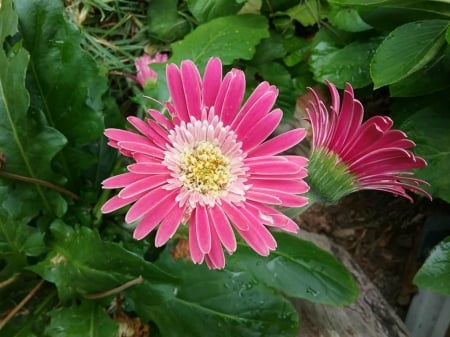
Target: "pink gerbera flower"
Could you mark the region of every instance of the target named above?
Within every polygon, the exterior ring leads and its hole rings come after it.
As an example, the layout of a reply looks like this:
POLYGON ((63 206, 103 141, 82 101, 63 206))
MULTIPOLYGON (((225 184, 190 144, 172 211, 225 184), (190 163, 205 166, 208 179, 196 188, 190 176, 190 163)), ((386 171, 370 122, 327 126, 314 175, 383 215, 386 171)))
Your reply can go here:
POLYGON ((222 78, 222 64, 218 58, 213 58, 208 62, 202 79, 194 63, 190 61, 183 61, 179 69, 174 63, 167 66, 167 80, 172 103, 165 103, 172 119, 155 110, 149 109, 149 118, 144 121, 134 117, 127 118, 138 132, 113 129, 107 129, 105 133, 111 146, 115 147, 124 155, 132 158, 135 162, 128 166, 128 172, 105 180, 103 184, 104 188, 123 188, 119 193, 104 204, 102 211, 106 213, 131 204, 125 218, 127 223, 138 222, 134 232, 135 239, 142 239, 157 227, 155 246, 162 246, 174 235, 181 223, 187 223, 189 232, 189 245, 192 259, 196 264, 205 260, 210 268, 223 268, 225 263, 223 247, 230 253, 236 250, 235 231, 259 254, 266 255, 276 247, 276 242, 266 226, 276 227, 289 232, 297 232, 297 225, 273 206, 301 207, 308 203, 306 197, 299 195, 308 191, 308 185, 302 180, 307 174, 305 167, 307 159, 302 156, 277 155, 295 145, 305 137, 305 129, 296 129, 265 141, 280 123, 283 112, 279 109, 272 109, 278 93, 277 89, 266 82, 261 83, 242 105, 245 89, 245 78, 242 71, 233 69, 222 78))
POLYGON ((406 192, 418 192, 431 199, 430 195, 419 186, 423 184, 428 185, 425 181, 411 177, 412 173, 410 170, 425 167, 427 164, 424 159, 415 155, 409 149, 415 146, 414 142, 407 138, 406 134, 399 130, 392 129, 393 121, 387 116, 373 116, 363 123, 363 106, 354 96, 353 90, 350 84, 346 85, 341 106, 339 94, 335 86, 327 81, 331 94, 331 109, 330 113, 314 91, 310 89, 314 98, 310 103, 310 107, 307 111, 313 134, 309 170, 308 182, 323 202, 335 202, 345 195, 361 189, 383 190, 406 198, 412 201, 412 197, 406 192))
POLYGON ((137 83, 143 88, 148 80, 157 80, 157 73, 152 69, 148 66, 153 63, 163 63, 167 62, 168 58, 167 54, 157 53, 153 58, 146 54, 144 54, 140 57, 135 60, 135 65, 137 73, 135 78, 137 83))

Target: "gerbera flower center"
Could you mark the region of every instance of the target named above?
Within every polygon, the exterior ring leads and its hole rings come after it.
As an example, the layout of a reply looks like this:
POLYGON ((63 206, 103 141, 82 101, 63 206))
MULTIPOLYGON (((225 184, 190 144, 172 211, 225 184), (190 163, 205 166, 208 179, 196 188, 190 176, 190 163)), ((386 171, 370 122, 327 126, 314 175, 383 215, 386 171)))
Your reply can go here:
POLYGON ((245 200, 245 192, 250 187, 246 185, 248 168, 244 164, 245 155, 235 133, 228 126, 224 126, 217 116, 210 111, 209 115, 204 115, 201 121, 192 117, 189 123, 183 122, 170 131, 168 138, 170 142, 167 146, 163 162, 169 169, 171 178, 169 178, 164 188, 168 190, 181 189, 175 200, 182 206, 188 204, 188 209, 194 209, 197 204, 212 206, 221 203, 223 199, 233 203, 239 203, 245 200))
POLYGON ((222 152, 218 146, 204 140, 191 149, 186 150, 181 156, 180 165, 180 179, 187 189, 196 191, 206 195, 208 194, 217 195, 222 191, 228 188, 231 180, 230 165, 230 160, 222 154, 222 152))

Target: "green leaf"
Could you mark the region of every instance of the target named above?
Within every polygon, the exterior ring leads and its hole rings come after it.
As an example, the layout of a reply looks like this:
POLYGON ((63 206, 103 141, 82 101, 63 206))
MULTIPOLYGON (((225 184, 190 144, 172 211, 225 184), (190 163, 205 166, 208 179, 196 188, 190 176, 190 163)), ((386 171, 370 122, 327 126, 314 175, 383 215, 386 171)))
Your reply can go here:
POLYGON ((413 281, 417 286, 447 295, 450 295, 450 237, 447 237, 433 249, 430 255, 414 277, 413 281))
POLYGON ((450 134, 448 130, 450 127, 450 117, 446 110, 450 102, 448 95, 438 93, 436 97, 429 100, 425 97, 419 97, 415 103, 423 108, 415 107, 405 103, 403 108, 410 115, 401 123, 400 127, 416 144, 414 152, 425 159, 429 163, 427 167, 416 171, 415 175, 419 178, 426 180, 431 186, 425 188, 435 198, 440 198, 450 203, 450 177, 447 170, 450 166, 450 153, 448 150, 450 142, 450 134))
POLYGON ((65 20, 63 2, 50 0, 37 1, 15 0, 16 9, 19 16, 20 26, 24 41, 24 45, 30 53, 31 57, 28 75, 29 79, 29 89, 33 99, 32 110, 37 111, 42 111, 49 125, 63 133, 68 140, 68 145, 64 150, 56 165, 69 179, 69 187, 79 186, 77 182, 82 170, 93 164, 88 150, 82 146, 101 138, 104 127, 102 110, 103 106, 102 96, 107 90, 107 80, 105 74, 100 74, 100 70, 93 58, 80 46, 81 33, 77 27, 65 20))
POLYGON ((6 214, 1 211, 0 228, 0 258, 1 264, 0 275, 0 279, 5 279, 13 275, 13 273, 18 272, 28 264, 27 257, 30 256, 37 256, 45 252, 46 249, 43 238, 43 234, 36 228, 32 227, 21 221, 15 221, 6 214))
MULTIPOLYGON (((245 271, 209 270, 203 265, 196 265, 179 260, 175 261, 165 252, 163 257, 159 262, 159 266, 180 278, 181 282, 167 301, 161 304, 155 304, 148 300, 136 302, 136 310, 141 318, 145 320, 153 320, 157 325, 163 336, 171 337, 186 336, 204 337, 217 336, 227 337, 248 336, 263 336, 267 337, 296 336, 298 331, 298 315, 292 306, 290 302, 277 293, 258 282, 256 278, 245 271)), ((139 289, 130 289, 127 293, 134 292, 136 296, 145 297, 145 293, 139 292, 139 289)))
POLYGON ((346 82, 350 82, 354 88, 360 88, 369 85, 371 81, 369 70, 370 61, 379 42, 373 40, 368 42, 354 42, 346 45, 342 48, 338 48, 333 44, 323 41, 316 44, 312 50, 309 62, 316 81, 323 82, 327 79, 334 83, 338 88, 344 88, 346 82))
MULTIPOLYGON (((55 175, 50 166, 52 159, 62 148, 66 141, 63 135, 46 124, 39 115, 28 112, 30 98, 25 86, 25 75, 30 57, 27 51, 18 42, 7 51, 0 47, 0 148, 6 158, 6 164, 3 171, 31 178, 54 182, 60 178, 55 175)), ((0 206, 18 219, 30 218, 42 210, 47 214, 62 215, 65 211, 66 205, 64 199, 57 193, 34 183, 20 183, 12 178, 2 178, 0 180, 0 206)), ((0 45, 4 47, 17 32, 17 17, 13 10, 11 1, 4 1, 0 9, 0 45)))
POLYGON ((187 33, 188 33, 190 28, 188 22, 183 17, 178 14, 178 0, 153 0, 148 3, 147 19, 148 17, 148 33, 153 37, 163 41, 174 41, 180 39, 187 33))
POLYGON ((279 95, 276 102, 276 107, 282 109, 283 113, 283 120, 289 120, 293 115, 295 110, 296 98, 297 96, 293 85, 293 81, 289 72, 286 67, 281 64, 277 62, 272 61, 271 63, 263 63, 257 68, 255 72, 263 79, 267 81, 271 84, 276 86, 279 90, 279 95))
POLYGON ((304 26, 311 26, 319 22, 322 17, 321 9, 321 5, 319 0, 306 0, 299 3, 299 4, 289 9, 285 12, 290 18, 299 22, 304 26))
POLYGON ((357 299, 358 291, 356 282, 348 271, 334 256, 318 247, 312 243, 286 233, 273 233, 279 246, 267 257, 261 257, 247 247, 243 246, 228 260, 227 264, 231 270, 245 270, 251 273, 258 281, 275 288, 290 297, 301 298, 313 302, 334 305, 345 305, 353 303, 357 299))
POLYGON ((424 20, 422 21, 412 22, 398 27, 387 36, 377 49, 371 63, 371 74, 375 88, 390 84, 397 82, 415 72, 423 67, 436 56, 445 42, 444 35, 449 23, 445 20, 424 20))
POLYGON ((389 0, 327 0, 331 3, 344 6, 351 5, 363 6, 374 5, 382 4, 383 3, 391 1, 389 0))
POLYGON ((446 32, 446 40, 449 45, 450 43, 450 26, 449 26, 446 32))
POLYGON ((331 24, 336 27, 343 30, 350 32, 360 32, 372 29, 372 27, 362 20, 357 9, 353 8, 342 8, 333 6, 329 11, 327 16, 331 24))
POLYGON ((56 285, 60 299, 64 301, 74 297, 79 294, 83 295, 103 292, 117 287, 142 275, 145 283, 149 283, 150 291, 147 300, 153 303, 160 303, 162 294, 159 288, 161 283, 169 284, 174 281, 172 277, 157 267, 114 243, 104 241, 92 230, 86 227, 73 229, 59 220, 55 220, 50 228, 55 240, 47 257, 42 261, 29 268, 46 280, 56 285))
POLYGON ((210 57, 215 56, 220 57, 225 65, 231 64, 237 59, 243 59, 248 60, 252 58, 255 52, 255 46, 264 38, 269 37, 267 20, 264 17, 256 15, 246 14, 244 15, 230 16, 217 18, 212 20, 205 24, 199 26, 182 40, 172 44, 173 54, 170 60, 172 62, 179 63, 184 59, 190 59, 194 61, 201 70, 204 67, 210 57))
POLYGON ((450 47, 449 52, 441 57, 437 60, 424 66, 424 67, 405 78, 404 79, 389 86, 389 89, 391 96, 402 97, 408 97, 421 96, 440 91, 444 91, 450 89, 450 47))
POLYGON ((201 23, 209 21, 214 18, 236 14, 244 5, 246 1, 228 0, 186 0, 187 4, 190 11, 195 18, 201 23))
POLYGON ((91 301, 83 301, 80 305, 69 307, 62 307, 52 310, 49 314, 51 320, 45 331, 46 336, 51 337, 92 337, 115 336, 119 336, 119 324, 111 319, 103 308, 97 302, 91 301))

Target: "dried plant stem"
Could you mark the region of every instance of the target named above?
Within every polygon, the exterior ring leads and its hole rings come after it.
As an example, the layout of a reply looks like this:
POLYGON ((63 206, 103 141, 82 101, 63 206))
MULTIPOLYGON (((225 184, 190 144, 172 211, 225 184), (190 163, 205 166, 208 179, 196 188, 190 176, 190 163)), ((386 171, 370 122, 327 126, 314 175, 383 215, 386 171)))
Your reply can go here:
POLYGON ((123 284, 117 287, 104 292, 93 294, 84 294, 83 297, 87 299, 97 299, 105 297, 116 294, 134 285, 142 283, 144 280, 142 276, 140 276, 123 284))
POLYGON ((5 318, 4 320, 0 322, 0 330, 4 329, 3 328, 17 313, 35 294, 38 291, 45 281, 42 278, 36 285, 22 300, 17 306, 13 308, 5 318))
POLYGON ((16 280, 19 274, 16 274, 11 277, 5 280, 0 282, 0 289, 7 286, 12 283, 16 280))
POLYGON ((64 188, 49 182, 40 179, 29 177, 19 175, 3 171, 0 171, 0 176, 2 176, 6 178, 17 180, 25 182, 37 184, 54 190, 61 193, 66 195, 75 200, 79 200, 79 196, 72 192, 64 188))

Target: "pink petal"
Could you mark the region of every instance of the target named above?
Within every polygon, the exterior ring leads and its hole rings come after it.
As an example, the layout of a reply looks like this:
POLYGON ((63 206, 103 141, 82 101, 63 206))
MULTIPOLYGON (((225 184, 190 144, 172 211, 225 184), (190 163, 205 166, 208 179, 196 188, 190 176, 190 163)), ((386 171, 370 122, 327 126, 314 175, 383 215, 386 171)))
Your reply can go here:
POLYGON ((121 174, 105 179, 102 183, 103 188, 106 189, 111 189, 120 188, 126 186, 139 180, 143 178, 143 176, 139 174, 136 174, 127 172, 122 174, 121 174))
POLYGON ((201 78, 197 68, 193 62, 189 60, 184 60, 181 64, 180 72, 184 90, 184 95, 186 102, 186 107, 189 115, 195 117, 196 119, 200 119, 202 106, 201 105, 201 78))
POLYGON ((174 234, 178 228, 181 222, 182 217, 185 211, 186 207, 180 207, 176 204, 169 212, 168 216, 163 220, 158 229, 155 239, 155 247, 159 247, 165 244, 174 234))
POLYGON ((197 226, 196 221, 196 216, 195 212, 192 212, 189 223, 189 246, 191 257, 193 262, 198 264, 203 262, 204 258, 204 255, 200 249, 198 242, 196 231, 197 226))
POLYGON ((184 89, 180 73, 177 66, 173 64, 169 64, 166 68, 166 75, 168 88, 172 99, 176 114, 182 121, 189 122, 189 116, 186 103, 184 89))
POLYGON ((163 176, 157 175, 159 176, 148 176, 134 182, 128 185, 118 193, 119 197, 124 198, 129 198, 139 194, 141 195, 147 191, 166 183, 166 180, 170 178, 171 175, 163 176))
POLYGON ((110 199, 102 206, 101 211, 103 213, 109 213, 119 209, 137 200, 140 196, 141 195, 136 195, 136 196, 129 198, 121 198, 117 195, 110 199))
POLYGON ((219 116, 224 125, 229 125, 235 117, 242 102, 244 96, 245 90, 245 76, 243 72, 237 69, 233 69, 227 73, 225 77, 217 95, 216 100, 214 105, 215 109, 215 113, 219 116))
POLYGON ((205 256, 206 260, 206 262, 209 268, 220 269, 224 268, 225 264, 225 259, 223 250, 219 240, 218 235, 215 231, 214 228, 211 228, 211 249, 209 253, 205 256))
POLYGON ((133 237, 138 240, 142 239, 147 236, 150 232, 154 230, 158 225, 174 208, 178 208, 178 204, 174 200, 169 198, 166 202, 161 204, 156 208, 146 214, 141 220, 138 224, 133 233, 133 237))
POLYGON ((208 62, 205 69, 203 77, 203 83, 202 87, 203 93, 202 92, 203 100, 203 104, 207 107, 212 107, 216 99, 222 80, 222 66, 221 62, 219 58, 211 58, 208 62))
POLYGON ((269 140, 250 150, 249 151, 249 155, 253 157, 262 156, 266 156, 275 155, 280 153, 298 144, 305 137, 306 133, 305 129, 294 129, 270 139, 269 140))
POLYGON ((148 192, 137 200, 130 208, 127 213, 125 217, 125 222, 130 223, 138 219, 154 209, 159 208, 161 204, 167 205, 171 202, 168 200, 173 200, 174 196, 178 192, 177 190, 169 191, 166 190, 161 187, 159 187, 149 192, 148 192))
POLYGON ((236 206, 230 203, 229 204, 226 200, 222 200, 222 209, 227 216, 231 221, 232 225, 236 228, 242 231, 247 231, 249 228, 249 224, 247 223, 247 219, 243 216, 241 211, 242 207, 236 206))
POLYGON ((212 221, 214 227, 220 240, 223 245, 227 250, 227 251, 231 253, 235 251, 237 246, 236 239, 234 233, 228 220, 220 207, 221 206, 216 205, 215 207, 208 208, 209 217, 212 221))
POLYGON ((133 164, 127 166, 127 168, 130 172, 138 174, 160 174, 167 175, 170 173, 166 165, 158 163, 146 162, 141 162, 133 164))
POLYGON ((276 109, 265 116, 259 121, 250 129, 248 130, 246 135, 241 138, 243 151, 248 151, 252 149, 260 144, 269 137, 279 124, 281 120, 283 114, 280 109, 276 109))
POLYGON ((203 254, 209 253, 211 249, 211 230, 210 225, 208 219, 207 212, 204 206, 197 205, 194 212, 195 212, 196 234, 197 239, 200 250, 203 254))
POLYGON ((139 152, 156 158, 163 159, 164 157, 164 151, 161 149, 157 147, 147 144, 140 142, 139 142, 122 141, 118 143, 119 147, 132 152, 139 152))

